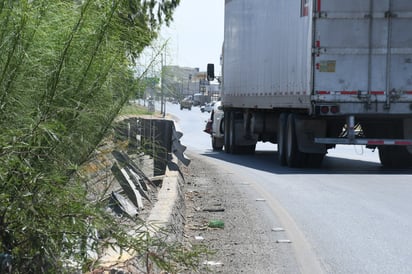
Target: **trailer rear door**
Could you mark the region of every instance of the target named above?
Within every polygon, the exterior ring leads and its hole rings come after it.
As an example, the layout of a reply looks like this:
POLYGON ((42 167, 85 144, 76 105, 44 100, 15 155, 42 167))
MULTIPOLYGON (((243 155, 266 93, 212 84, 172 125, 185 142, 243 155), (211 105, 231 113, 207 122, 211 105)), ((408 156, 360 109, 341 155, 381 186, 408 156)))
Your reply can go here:
MULTIPOLYGON (((412 109, 404 103, 412 101, 412 0, 407 0, 314 0, 313 55, 313 92, 315 100, 348 103, 382 102, 386 109, 391 109, 397 113, 410 113, 412 109)), ((353 113, 365 111, 363 106, 353 107, 345 109, 353 113)), ((383 110, 378 107, 377 112, 383 110)))

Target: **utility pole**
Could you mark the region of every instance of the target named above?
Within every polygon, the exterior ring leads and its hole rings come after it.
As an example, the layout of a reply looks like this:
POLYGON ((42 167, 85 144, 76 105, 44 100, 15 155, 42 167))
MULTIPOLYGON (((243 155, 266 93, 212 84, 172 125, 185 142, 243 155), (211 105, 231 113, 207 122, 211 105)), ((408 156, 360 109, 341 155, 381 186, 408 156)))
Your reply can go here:
POLYGON ((166 63, 166 52, 163 61, 163 54, 162 52, 161 59, 162 67, 161 76, 162 80, 161 81, 161 85, 160 89, 161 93, 160 100, 160 114, 164 115, 163 116, 163 119, 166 115, 166 105, 164 101, 164 66, 165 68, 164 63, 166 63))
MULTIPOLYGON (((166 112, 166 102, 164 96, 164 90, 163 79, 162 77, 162 96, 163 112, 163 118, 165 118, 166 112)), ((167 65, 166 59, 167 55, 165 51, 164 62, 164 67, 168 66, 167 65)), ((164 68, 162 68, 163 78, 165 75, 164 74, 164 68)))

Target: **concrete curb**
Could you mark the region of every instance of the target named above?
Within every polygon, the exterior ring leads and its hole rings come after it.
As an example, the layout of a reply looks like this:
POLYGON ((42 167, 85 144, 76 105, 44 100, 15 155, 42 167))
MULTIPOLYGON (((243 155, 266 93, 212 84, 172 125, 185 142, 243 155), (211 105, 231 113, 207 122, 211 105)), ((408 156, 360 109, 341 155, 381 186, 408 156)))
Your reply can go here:
POLYGON ((185 209, 184 195, 181 188, 185 181, 178 171, 170 170, 167 168, 165 175, 163 179, 162 186, 158 193, 158 200, 152 209, 146 222, 150 228, 154 228, 152 235, 163 230, 168 232, 173 240, 181 240, 183 237, 184 213, 185 209))
MULTIPOLYGON (((184 183, 184 179, 178 171, 167 169, 162 181, 162 186, 158 192, 157 201, 151 210, 149 215, 145 221, 151 237, 156 237, 157 234, 164 232, 167 236, 167 241, 179 241, 183 239, 184 214, 185 210, 184 193, 183 195, 182 187, 184 183)), ((100 266, 106 269, 111 269, 114 271, 121 269, 133 269, 134 265, 133 261, 134 255, 125 251, 121 252, 117 249, 111 249, 111 248, 106 251, 106 255, 102 259, 100 266)), ((175 157, 172 161, 176 164, 177 161, 175 157)))

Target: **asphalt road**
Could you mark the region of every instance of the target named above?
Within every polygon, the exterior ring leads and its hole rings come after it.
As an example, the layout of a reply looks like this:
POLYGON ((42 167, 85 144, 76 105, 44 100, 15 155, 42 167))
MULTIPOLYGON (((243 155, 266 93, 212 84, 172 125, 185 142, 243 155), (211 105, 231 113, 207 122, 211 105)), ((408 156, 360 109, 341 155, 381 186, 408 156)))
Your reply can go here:
POLYGON ((209 114, 200 112, 199 108, 195 107, 190 110, 180 110, 178 105, 168 104, 166 112, 176 117, 183 135, 180 142, 191 151, 208 157, 228 172, 250 187, 250 194, 266 202, 260 204, 266 218, 276 218, 280 220, 292 243, 303 273, 412 273, 412 204, 411 200, 412 188, 412 170, 384 170, 380 167, 377 151, 373 152, 360 146, 340 146, 336 149, 330 150, 321 169, 290 169, 279 165, 277 161, 276 146, 272 144, 259 144, 255 155, 230 155, 223 152, 217 153, 211 150, 210 137, 202 131, 209 114))

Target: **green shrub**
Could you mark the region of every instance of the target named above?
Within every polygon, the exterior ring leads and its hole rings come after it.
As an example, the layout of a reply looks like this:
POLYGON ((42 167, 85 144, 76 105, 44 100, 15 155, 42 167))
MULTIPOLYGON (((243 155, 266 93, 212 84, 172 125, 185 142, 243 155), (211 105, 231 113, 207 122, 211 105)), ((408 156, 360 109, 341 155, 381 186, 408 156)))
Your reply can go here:
MULTIPOLYGON (((0 0, 0 126, 0 239, 0 253, 11 254, 13 258, 13 272, 18 273, 61 273, 65 260, 70 258, 86 267, 90 262, 86 250, 91 248, 84 244, 93 229, 101 231, 115 231, 119 241, 124 236, 124 244, 134 244, 103 209, 101 205, 87 202, 84 185, 70 179, 78 166, 88 159, 129 97, 136 94, 140 81, 134 77, 133 67, 142 50, 156 38, 160 25, 171 20, 172 13, 180 0, 157 1, 123 0, 24 0, 18 1, 0 0)), ((96 250, 102 247, 95 245, 96 250)))

